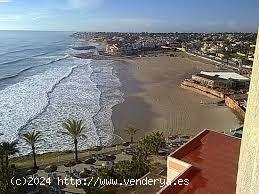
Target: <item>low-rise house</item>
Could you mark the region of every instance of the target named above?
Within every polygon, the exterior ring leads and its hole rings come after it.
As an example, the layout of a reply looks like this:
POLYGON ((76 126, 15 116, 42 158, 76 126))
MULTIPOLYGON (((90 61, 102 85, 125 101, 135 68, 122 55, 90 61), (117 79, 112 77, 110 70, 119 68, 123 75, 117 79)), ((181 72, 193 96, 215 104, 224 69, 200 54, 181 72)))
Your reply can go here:
POLYGON ((216 53, 216 56, 222 59, 225 57, 225 54, 221 53, 216 53))
POLYGON ((108 44, 107 43, 106 48, 105 50, 107 54, 113 55, 117 54, 119 50, 119 46, 115 44, 108 44))
POLYGON ((236 54, 242 57, 246 57, 246 54, 245 53, 237 52, 236 54))
POLYGON ((246 58, 250 61, 253 61, 254 60, 254 56, 248 56, 248 58, 246 58))

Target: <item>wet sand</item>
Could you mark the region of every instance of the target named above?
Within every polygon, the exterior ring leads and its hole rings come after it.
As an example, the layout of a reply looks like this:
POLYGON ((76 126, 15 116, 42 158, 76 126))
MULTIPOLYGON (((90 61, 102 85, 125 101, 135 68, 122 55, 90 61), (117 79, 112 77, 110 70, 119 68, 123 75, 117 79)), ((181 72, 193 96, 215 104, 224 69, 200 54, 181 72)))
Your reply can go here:
POLYGON ((229 132, 230 129, 234 129, 240 127, 240 122, 234 113, 227 106, 207 105, 201 105, 200 102, 214 102, 219 100, 213 99, 191 91, 180 88, 181 81, 186 78, 190 78, 191 74, 203 71, 216 70, 215 66, 203 60, 196 57, 189 56, 181 52, 178 57, 161 56, 155 57, 148 57, 132 59, 125 61, 128 63, 122 62, 117 62, 117 67, 118 75, 122 83, 121 89, 124 93, 125 101, 113 108, 113 113, 112 118, 115 130, 114 133, 121 136, 127 140, 129 139, 124 129, 131 126, 141 129, 136 135, 136 140, 153 131, 163 131, 166 136, 176 134, 183 134, 194 135, 206 128, 222 132, 223 131, 229 132))

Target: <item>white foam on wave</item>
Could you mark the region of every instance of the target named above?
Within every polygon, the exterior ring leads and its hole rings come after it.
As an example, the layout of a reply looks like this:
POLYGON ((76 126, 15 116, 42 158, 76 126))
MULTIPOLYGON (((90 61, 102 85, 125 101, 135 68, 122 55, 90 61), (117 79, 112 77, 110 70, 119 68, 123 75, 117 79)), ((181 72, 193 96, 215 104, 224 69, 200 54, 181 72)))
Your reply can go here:
POLYGON ((111 61, 97 61, 91 65, 94 71, 91 77, 91 78, 94 82, 98 84, 98 87, 101 91, 102 92, 100 100, 100 107, 101 107, 98 113, 94 117, 94 119, 95 125, 98 131, 98 134, 101 140, 103 145, 107 145, 111 142, 114 137, 113 136, 114 129, 113 124, 111 119, 112 113, 112 107, 124 101, 123 97, 123 93, 118 89, 121 85, 121 84, 120 80, 113 74, 114 68, 111 61))
MULTIPOLYGON (((118 89, 121 85, 120 81, 113 73, 113 67, 110 61, 96 61, 72 58, 74 59, 69 62, 77 66, 73 71, 71 75, 58 84, 50 95, 50 103, 43 113, 31 121, 22 132, 23 133, 34 128, 36 128, 42 132, 44 139, 38 146, 37 151, 41 153, 52 151, 60 151, 73 149, 73 140, 69 137, 62 135, 62 123, 67 119, 72 119, 83 120, 86 129, 82 132, 86 135, 86 139, 79 139, 79 149, 84 149, 98 145, 107 145, 113 137, 113 126, 111 118, 113 106, 123 101, 123 93, 118 89)), ((23 141, 20 141, 21 153, 25 154, 29 152, 30 150, 23 141)))
MULTIPOLYGON (((90 79, 90 75, 92 74, 92 70, 89 65, 92 60, 83 60, 74 58, 69 62, 78 66, 73 71, 71 75, 58 84, 51 94, 49 95, 50 99, 50 104, 43 113, 31 121, 22 132, 23 133, 34 128, 39 129, 42 133, 44 140, 38 146, 37 150, 41 153, 51 151, 60 151, 73 149, 73 141, 70 137, 62 135, 60 132, 62 130, 62 123, 68 119, 72 119, 83 120, 86 129, 82 132, 88 137, 79 141, 79 149, 87 148, 91 146, 101 145, 93 120, 93 116, 100 110, 99 102, 100 96, 100 92, 94 83, 90 79)), ((21 153, 28 153, 29 151, 21 140, 21 153)))
POLYGON ((48 103, 49 99, 48 94, 58 82, 69 75, 74 67, 77 67, 73 64, 68 64, 60 66, 57 61, 56 67, 55 65, 42 73, 31 76, 26 78, 21 82, 11 85, 0 91, 0 132, 5 135, 0 136, 0 141, 11 141, 17 138, 18 133, 20 128, 28 122, 28 120, 33 119, 37 114, 41 113, 48 103))
MULTIPOLYGON (((70 118, 77 119, 82 119, 86 128, 83 133, 87 136, 87 139, 83 139, 79 141, 79 148, 82 149, 97 145, 107 145, 113 137, 113 126, 111 118, 112 114, 112 107, 119 103, 123 102, 123 93, 118 89, 121 85, 120 81, 113 73, 113 66, 111 61, 95 61, 64 56, 64 60, 56 60, 52 65, 45 68, 38 73, 25 78, 21 82, 11 85, 0 91, 0 132, 5 133, 0 137, 0 141, 12 141, 22 134, 33 129, 37 129, 41 131, 43 136, 43 140, 38 146, 37 151, 41 152, 69 150, 73 148, 73 141, 68 137, 63 136, 60 132, 62 129, 62 124, 65 120, 70 118), (25 125, 22 131, 18 130, 25 125)), ((20 139, 19 144, 20 154, 26 154, 30 152, 30 148, 20 139)), ((37 59, 52 59, 52 56, 44 56, 42 57, 37 57, 37 59)))

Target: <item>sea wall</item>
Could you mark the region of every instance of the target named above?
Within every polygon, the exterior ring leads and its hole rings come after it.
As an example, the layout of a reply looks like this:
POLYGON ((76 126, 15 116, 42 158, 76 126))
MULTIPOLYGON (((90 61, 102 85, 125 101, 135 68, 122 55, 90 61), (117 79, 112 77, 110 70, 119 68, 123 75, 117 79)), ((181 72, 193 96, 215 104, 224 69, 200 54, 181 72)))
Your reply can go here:
POLYGON ((225 104, 230 108, 236 112, 241 119, 244 119, 245 117, 245 110, 242 109, 239 105, 238 101, 237 101, 234 99, 228 96, 226 96, 225 99, 225 104))
POLYGON ((202 94, 212 98, 217 98, 224 99, 224 95, 223 93, 212 89, 198 84, 193 82, 189 80, 184 80, 183 82, 182 80, 181 86, 182 88, 187 89, 191 89, 191 90, 202 94))

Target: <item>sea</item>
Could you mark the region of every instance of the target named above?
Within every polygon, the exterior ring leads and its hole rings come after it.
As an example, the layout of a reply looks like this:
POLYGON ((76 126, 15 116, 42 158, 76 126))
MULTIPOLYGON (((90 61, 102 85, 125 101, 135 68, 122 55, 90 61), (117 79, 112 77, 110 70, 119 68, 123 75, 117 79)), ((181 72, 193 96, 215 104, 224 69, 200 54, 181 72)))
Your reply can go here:
POLYGON ((6 141, 11 142, 17 140, 20 154, 27 154, 31 152, 30 147, 26 145, 22 138, 22 134, 35 129, 41 132, 42 136, 41 140, 37 145, 37 152, 40 153, 69 150, 73 149, 73 141, 70 137, 62 135, 62 123, 69 119, 83 120, 85 128, 83 133, 87 137, 79 139, 79 148, 84 149, 95 146, 102 145, 108 145, 113 139, 113 124, 111 119, 112 111, 112 107, 119 103, 123 102, 123 94, 120 90, 121 83, 117 76, 115 65, 112 60, 104 60, 82 59, 73 57, 74 54, 82 52, 90 52, 89 50, 85 51, 74 49, 88 45, 97 47, 93 51, 96 52, 102 48, 97 44, 91 43, 81 39, 76 39, 71 36, 72 32, 42 32, 20 31, 0 31, 0 142, 6 141))

